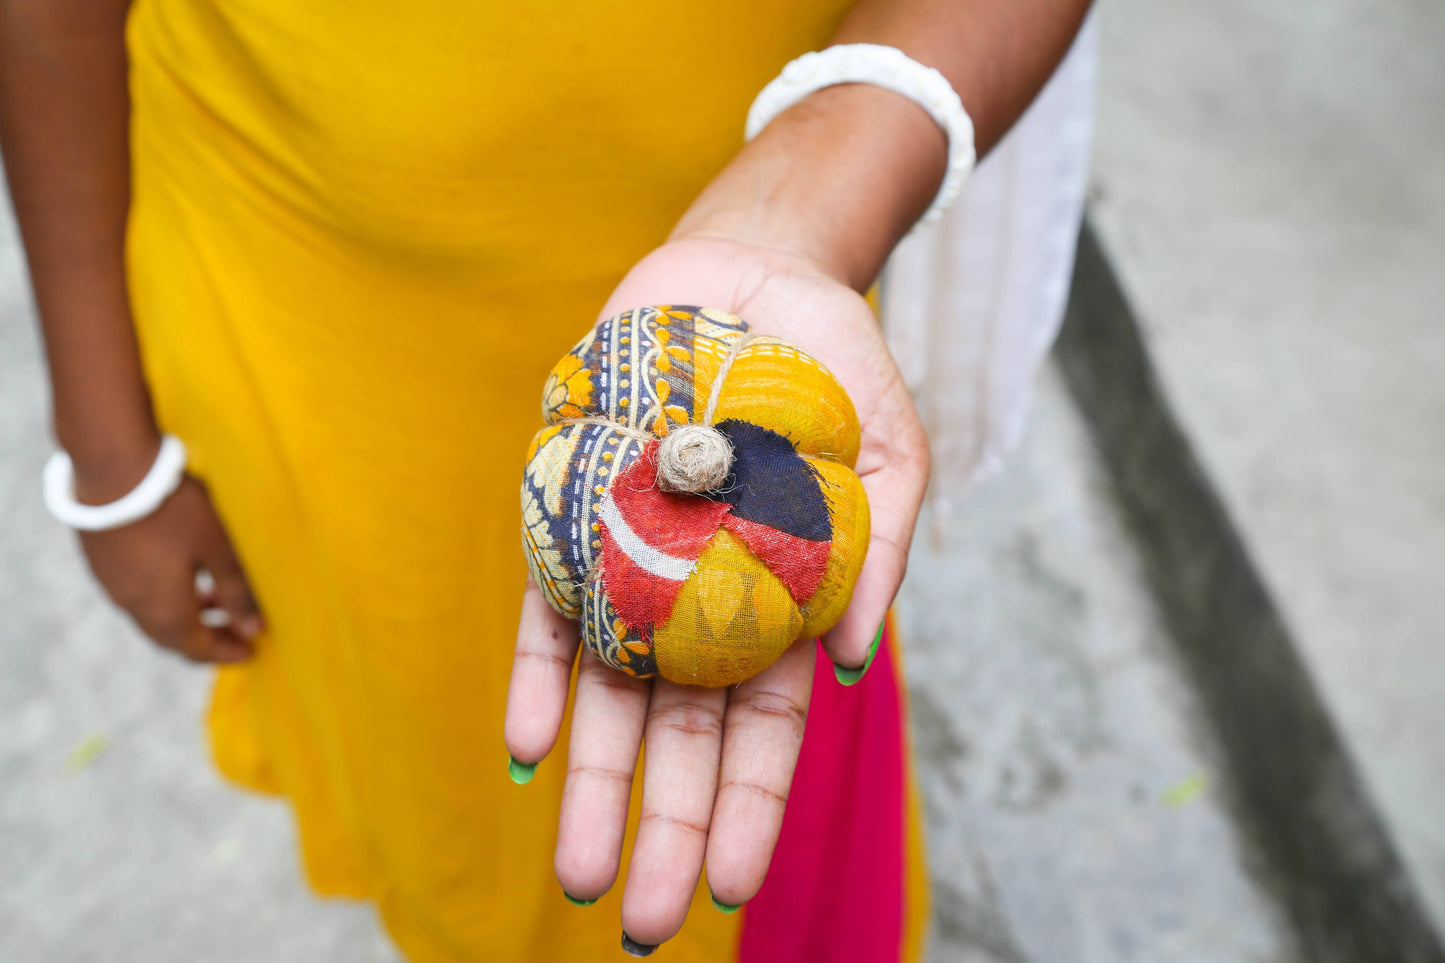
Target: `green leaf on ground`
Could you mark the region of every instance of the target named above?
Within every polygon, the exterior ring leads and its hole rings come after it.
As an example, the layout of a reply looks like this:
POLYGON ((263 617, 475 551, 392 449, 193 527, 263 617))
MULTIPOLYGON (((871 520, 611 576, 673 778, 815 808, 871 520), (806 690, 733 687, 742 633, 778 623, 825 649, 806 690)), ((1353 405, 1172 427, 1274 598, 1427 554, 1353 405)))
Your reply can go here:
POLYGON ((1177 808, 1185 806, 1197 800, 1208 790, 1210 779, 1208 773, 1201 770, 1192 774, 1165 790, 1162 796, 1162 801, 1168 806, 1177 808))
POLYGON ((72 772, 77 772, 86 768, 105 752, 110 743, 110 737, 102 732, 89 735, 77 745, 69 754, 66 761, 66 769, 72 772))

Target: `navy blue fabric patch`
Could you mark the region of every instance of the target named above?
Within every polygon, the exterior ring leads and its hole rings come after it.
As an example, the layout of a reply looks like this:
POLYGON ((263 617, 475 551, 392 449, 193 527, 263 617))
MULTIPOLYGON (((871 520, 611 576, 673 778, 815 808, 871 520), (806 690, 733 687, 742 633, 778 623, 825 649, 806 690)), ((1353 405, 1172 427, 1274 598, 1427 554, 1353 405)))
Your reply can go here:
POLYGON ((829 541, 833 535, 827 505, 816 474, 784 435, 747 422, 731 419, 713 425, 728 437, 734 448, 732 472, 720 490, 706 493, 706 497, 732 504, 734 516, 764 525, 793 536, 814 541, 829 541))

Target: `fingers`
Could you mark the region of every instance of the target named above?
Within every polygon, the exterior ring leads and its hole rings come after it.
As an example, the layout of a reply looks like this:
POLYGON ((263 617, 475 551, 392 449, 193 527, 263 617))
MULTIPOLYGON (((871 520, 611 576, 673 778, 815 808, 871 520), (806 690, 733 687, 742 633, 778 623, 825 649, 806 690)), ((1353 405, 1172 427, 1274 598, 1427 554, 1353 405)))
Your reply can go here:
POLYGON ((202 624, 197 610, 196 616, 179 639, 172 642, 161 641, 163 645, 174 649, 191 660, 199 662, 224 664, 244 661, 255 654, 251 644, 224 627, 213 627, 202 624))
POLYGON ((203 568, 196 575, 196 588, 205 605, 219 607, 227 618, 223 621, 213 617, 203 618, 203 622, 212 628, 227 627, 236 635, 245 640, 252 640, 264 630, 264 622, 255 599, 231 543, 217 524, 213 531, 208 533, 201 547, 199 561, 203 568))
POLYGON ((251 644, 223 625, 205 624, 202 607, 204 597, 198 590, 196 576, 179 568, 163 581, 164 589, 145 600, 127 607, 143 632, 163 647, 174 651, 193 661, 204 663, 233 663, 247 660, 254 653, 251 644))
POLYGON ((562 799, 554 870, 565 893, 577 900, 594 901, 610 889, 618 875, 634 774, 648 708, 651 684, 610 668, 588 650, 583 652, 578 669, 577 691, 573 709, 567 773, 562 799))
POLYGON ((209 525, 202 526, 197 551, 199 567, 192 573, 192 609, 196 610, 176 648, 190 659, 205 662, 237 662, 249 657, 254 651, 251 642, 266 628, 259 608, 233 548, 218 520, 212 514, 209 525))
POLYGON ((639 944, 658 944, 675 935, 682 926, 702 869, 717 784, 722 740, 722 720, 728 690, 685 687, 659 680, 654 685, 646 725, 646 746, 642 808, 623 897, 622 920, 624 933, 639 944))
POLYGON ((804 731, 813 678, 815 657, 813 640, 806 639, 794 644, 779 660, 762 673, 733 689, 726 710, 719 784, 706 851, 707 878, 715 901, 733 907, 752 899, 762 885, 779 834, 804 731))
POLYGON ((573 661, 578 643, 578 628, 576 623, 552 609, 530 579, 523 597, 518 635, 508 693, 504 727, 504 739, 511 757, 529 771, 551 751, 559 734, 566 706, 573 661))

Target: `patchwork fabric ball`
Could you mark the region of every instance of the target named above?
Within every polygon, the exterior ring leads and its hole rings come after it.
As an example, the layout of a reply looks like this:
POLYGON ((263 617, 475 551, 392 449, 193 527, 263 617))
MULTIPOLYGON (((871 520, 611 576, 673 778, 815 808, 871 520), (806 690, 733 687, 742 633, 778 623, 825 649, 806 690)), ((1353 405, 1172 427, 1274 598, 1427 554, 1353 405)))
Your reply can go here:
POLYGON ((631 675, 705 686, 729 686, 759 673, 799 638, 822 635, 845 611, 866 553, 870 525, 866 496, 854 469, 859 447, 859 425, 852 402, 831 373, 807 353, 776 338, 752 335, 744 320, 707 307, 642 307, 601 322, 558 362, 547 379, 543 400, 544 427, 529 445, 522 489, 523 542, 533 579, 554 609, 579 621, 584 644, 604 662, 631 675))

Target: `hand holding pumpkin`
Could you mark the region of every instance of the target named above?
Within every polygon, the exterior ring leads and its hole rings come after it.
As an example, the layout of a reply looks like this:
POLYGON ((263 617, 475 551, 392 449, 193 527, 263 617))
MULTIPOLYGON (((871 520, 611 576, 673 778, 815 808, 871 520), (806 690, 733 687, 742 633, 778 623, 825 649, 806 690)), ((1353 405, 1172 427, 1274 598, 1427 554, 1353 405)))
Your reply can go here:
POLYGON ((579 620, 584 644, 596 657, 630 676, 706 686, 731 686, 762 671, 799 637, 819 637, 834 626, 847 607, 868 543, 867 499, 853 468, 860 447, 857 418, 847 394, 824 366, 796 346, 751 332, 743 320, 715 308, 640 307, 600 322, 554 367, 544 393, 545 426, 531 443, 522 488, 523 544, 534 582, 557 613, 579 620))
MULTIPOLYGON (((647 745, 641 816, 623 900, 622 925, 632 939, 660 943, 680 929, 705 861, 712 893, 724 904, 742 904, 760 888, 778 833, 802 737, 813 677, 814 645, 806 636, 761 672, 730 688, 706 688, 620 674, 598 657, 592 639, 580 662, 555 867, 564 891, 585 901, 606 893, 618 875, 636 757, 645 733, 647 745)), ((664 245, 635 266, 602 311, 606 318, 640 305, 702 304, 745 318, 752 332, 798 346, 816 358, 839 382, 859 414, 856 469, 871 517, 865 561, 856 578, 850 605, 821 640, 829 656, 842 667, 862 666, 901 579, 928 472, 926 437, 870 308, 860 295, 798 255, 716 237, 686 237, 664 245)), ((579 634, 577 621, 560 613, 532 585, 524 602, 504 732, 510 753, 522 763, 535 764, 550 752, 560 731, 579 634)), ((558 421, 590 418, 584 405, 565 412, 559 399, 558 421)), ((838 530, 836 505, 829 507, 834 533, 838 530)), ((593 427, 574 423, 571 430, 584 434, 593 427)), ((806 623, 806 600, 797 612, 806 623)), ((629 657, 659 654, 628 651, 629 657)))

